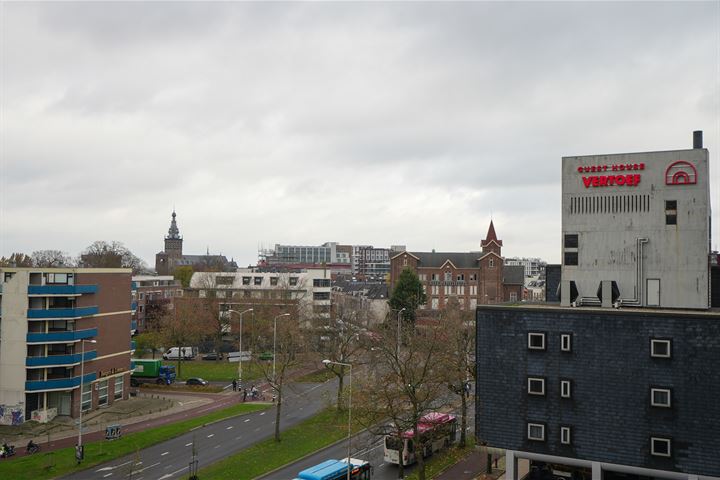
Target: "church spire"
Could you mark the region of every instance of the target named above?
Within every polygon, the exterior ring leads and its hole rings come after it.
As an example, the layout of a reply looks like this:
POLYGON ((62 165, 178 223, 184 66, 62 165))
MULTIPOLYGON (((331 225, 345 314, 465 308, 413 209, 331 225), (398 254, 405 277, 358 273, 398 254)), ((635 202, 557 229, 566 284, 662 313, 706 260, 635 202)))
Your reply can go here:
POLYGON ((172 219, 169 230, 168 231, 168 235, 165 239, 181 239, 181 236, 179 234, 179 230, 177 226, 176 219, 176 213, 174 209, 173 210, 172 215, 172 219))
POLYGON ((494 227, 493 221, 491 220, 488 231, 485 241, 486 243, 490 241, 491 240, 498 241, 494 227))

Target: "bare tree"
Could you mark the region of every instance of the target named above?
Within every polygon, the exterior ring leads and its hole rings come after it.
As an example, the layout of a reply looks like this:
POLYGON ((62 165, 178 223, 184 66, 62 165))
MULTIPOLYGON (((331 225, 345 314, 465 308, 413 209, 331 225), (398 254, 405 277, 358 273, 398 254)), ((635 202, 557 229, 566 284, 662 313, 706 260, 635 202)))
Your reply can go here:
POLYGON ((465 446, 466 440, 468 400, 470 396, 470 383, 474 370, 474 365, 471 361, 475 338, 473 315, 472 311, 462 310, 456 298, 450 298, 441 318, 442 328, 442 333, 446 347, 444 350, 443 361, 446 366, 445 370, 448 377, 448 388, 461 399, 461 426, 460 445, 465 446))
MULTIPOLYGON (((358 389, 361 393, 359 410, 363 423, 368 426, 371 432, 378 434, 393 434, 402 439, 401 433, 411 428, 415 442, 415 454, 418 464, 419 480, 425 480, 425 467, 424 456, 429 455, 428 446, 420 441, 418 425, 422 417, 426 414, 440 409, 447 404, 447 378, 442 359, 444 344, 438 327, 424 327, 417 330, 410 324, 405 324, 401 333, 404 341, 400 342, 387 330, 383 336, 377 339, 371 355, 374 368, 369 371, 358 389), (383 425, 382 419, 389 419, 392 423, 383 425)), ((399 477, 404 476, 404 467, 401 453, 399 460, 399 477)))
POLYGON ((77 265, 81 267, 100 268, 132 268, 135 275, 148 268, 143 260, 136 256, 120 242, 114 241, 110 242, 102 241, 95 241, 82 252, 77 265))
MULTIPOLYGON (((161 337, 166 346, 191 346, 197 343, 202 336, 203 332, 203 327, 201 323, 197 321, 198 313, 198 303, 192 298, 179 297, 175 299, 175 304, 173 309, 167 311, 160 323, 161 325, 160 331, 161 337)), ((179 355, 177 366, 177 376, 181 378, 181 359, 182 355, 179 355)))
POLYGON ((39 250, 33 252, 31 256, 34 264, 33 266, 46 268, 61 267, 70 267, 74 265, 73 259, 65 252, 58 250, 39 250))
MULTIPOLYGON (((223 337, 230 332, 230 314, 221 310, 221 303, 229 302, 227 297, 231 296, 232 292, 228 287, 232 287, 232 274, 224 276, 230 279, 229 284, 220 280, 217 276, 222 274, 207 272, 199 272, 194 274, 193 288, 197 288, 199 294, 196 300, 198 303, 198 311, 201 315, 199 319, 205 327, 204 329, 207 335, 212 337, 215 351, 220 353, 223 342, 223 337)), ((219 354, 215 362, 220 360, 219 354)))
POLYGON ((281 441, 280 430, 281 413, 285 383, 291 370, 298 362, 299 355, 305 347, 304 335, 299 326, 297 318, 293 315, 279 314, 269 318, 263 318, 260 327, 268 340, 274 343, 274 358, 270 361, 256 360, 262 374, 274 391, 276 408, 275 430, 274 437, 277 442, 281 441))
POLYGON ((7 267, 33 267, 33 261, 31 257, 23 253, 13 253, 8 257, 0 257, 0 266, 7 267))
POLYGON ((351 364, 356 368, 364 362, 365 342, 366 330, 361 326, 367 313, 358 306, 349 304, 341 306, 335 310, 335 320, 319 317, 316 323, 320 325, 315 329, 319 336, 318 349, 321 356, 334 362, 325 365, 338 379, 337 401, 336 405, 338 414, 343 408, 344 379, 347 367, 336 363, 341 363, 351 364))

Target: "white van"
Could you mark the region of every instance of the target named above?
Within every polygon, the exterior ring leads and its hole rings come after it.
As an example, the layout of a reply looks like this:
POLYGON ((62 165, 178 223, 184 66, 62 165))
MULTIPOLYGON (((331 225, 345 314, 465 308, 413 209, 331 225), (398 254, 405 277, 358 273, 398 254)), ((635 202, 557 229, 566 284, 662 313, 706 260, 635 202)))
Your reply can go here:
POLYGON ((180 359, 187 360, 192 360, 197 356, 198 352, 198 347, 193 347, 188 346, 184 347, 171 347, 162 355, 164 360, 176 360, 180 359))

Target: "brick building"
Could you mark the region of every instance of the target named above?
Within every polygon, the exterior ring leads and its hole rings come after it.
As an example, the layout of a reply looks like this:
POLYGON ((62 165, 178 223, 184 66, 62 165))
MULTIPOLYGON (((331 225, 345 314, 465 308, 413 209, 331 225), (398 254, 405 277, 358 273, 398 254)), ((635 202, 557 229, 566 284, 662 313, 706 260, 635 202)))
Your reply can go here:
POLYGON ((31 419, 43 422, 57 415, 79 416, 80 406, 81 369, 84 369, 82 403, 83 411, 94 409, 128 397, 131 352, 134 348, 131 338, 131 269, 46 268, 3 268, 0 272, 0 405, 4 414, 0 419, 0 423, 15 424, 31 419))
POLYGON ((481 252, 452 253, 442 252, 415 252, 403 251, 391 257, 390 282, 390 293, 403 269, 410 268, 417 274, 425 290, 428 301, 423 310, 441 310, 451 297, 456 297, 462 308, 473 308, 482 304, 495 304, 521 300, 524 281, 524 266, 505 266, 501 252, 503 244, 497 237, 492 220, 486 238, 481 240, 481 252))
POLYGON ((132 276, 132 282, 133 323, 134 329, 141 331, 157 328, 159 319, 166 310, 172 308, 173 298, 183 296, 183 290, 179 280, 174 279, 173 276, 143 276, 132 276))

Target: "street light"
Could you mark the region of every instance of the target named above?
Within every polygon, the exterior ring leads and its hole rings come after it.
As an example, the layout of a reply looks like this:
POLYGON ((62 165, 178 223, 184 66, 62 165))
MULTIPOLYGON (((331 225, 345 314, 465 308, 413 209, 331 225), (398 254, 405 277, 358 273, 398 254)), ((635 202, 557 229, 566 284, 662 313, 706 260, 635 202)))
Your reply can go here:
MULTIPOLYGON (((277 319, 286 316, 290 316, 290 313, 284 313, 274 317, 273 343, 273 384, 276 384, 276 359, 275 361, 276 353, 276 345, 277 319)), ((274 385, 273 388, 276 389, 274 385)))
POLYGON ((79 463, 82 459, 82 424, 83 402, 84 371, 84 346, 86 342, 95 344, 97 341, 93 339, 92 340, 82 339, 81 342, 81 365, 80 388, 79 417, 79 422, 78 441, 77 443, 79 455, 77 459, 79 463))
POLYGON ((348 447, 347 460, 348 466, 347 475, 347 479, 350 480, 352 467, 351 464, 351 418, 352 396, 352 364, 333 361, 326 359, 321 362, 327 366, 332 364, 336 365, 345 366, 349 367, 349 379, 348 384, 349 390, 348 413, 348 447))
POLYGON ((398 311, 398 316, 397 337, 397 355, 398 363, 400 360, 401 338, 401 313, 407 309, 404 307, 398 311))
POLYGON ((244 313, 254 312, 253 307, 240 312, 230 309, 227 312, 236 313, 239 315, 239 356, 238 377, 239 385, 242 385, 242 359, 243 355, 242 344, 242 336, 243 326, 242 317, 244 313))

